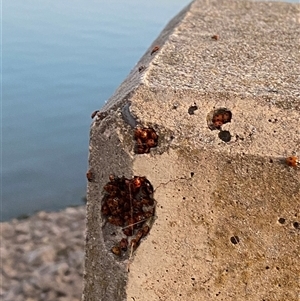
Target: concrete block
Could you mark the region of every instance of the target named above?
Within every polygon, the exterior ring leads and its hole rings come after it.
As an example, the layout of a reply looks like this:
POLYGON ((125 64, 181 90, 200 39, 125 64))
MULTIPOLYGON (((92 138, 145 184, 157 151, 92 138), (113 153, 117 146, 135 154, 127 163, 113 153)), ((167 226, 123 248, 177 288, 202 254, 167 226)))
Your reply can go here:
POLYGON ((300 166, 288 166, 285 161, 286 156, 298 156, 300 150, 299 5, 290 3, 223 0, 195 0, 171 21, 95 118, 91 127, 89 156, 90 180, 88 187, 86 249, 83 300, 128 301, 188 300, 195 301, 213 300, 294 301, 299 300, 300 173, 300 166), (111 251, 122 237, 122 227, 110 224, 100 210, 105 198, 105 187, 111 174, 129 179, 123 181, 130 187, 133 176, 146 177, 153 186, 156 207, 149 234, 143 238, 136 249, 130 248, 119 257, 111 251), (143 154, 138 154, 134 134, 137 127, 154 129, 158 136, 158 145, 143 154), (151 55, 152 50, 157 44, 160 49, 151 55))

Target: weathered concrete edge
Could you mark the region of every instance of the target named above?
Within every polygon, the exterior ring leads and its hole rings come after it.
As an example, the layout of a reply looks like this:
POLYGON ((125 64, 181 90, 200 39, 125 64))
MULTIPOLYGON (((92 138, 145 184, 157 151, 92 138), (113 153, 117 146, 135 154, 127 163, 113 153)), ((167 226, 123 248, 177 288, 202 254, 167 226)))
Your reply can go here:
MULTIPOLYGON (((121 105, 120 104, 126 103, 135 89, 140 85, 145 83, 145 78, 147 74, 149 68, 153 63, 154 55, 152 56, 150 55, 151 51, 155 45, 159 45, 161 51, 165 43, 176 29, 180 23, 184 20, 192 5, 194 1, 193 1, 180 11, 174 18, 170 20, 157 38, 153 42, 145 53, 134 67, 130 72, 126 78, 120 85, 117 89, 101 109, 101 113, 102 112, 113 110, 121 105), (143 72, 139 72, 139 66, 144 66, 145 68, 143 72)), ((160 53, 158 52, 156 55, 160 53)))
POLYGON ((160 45, 160 50, 179 24, 181 23, 190 9, 192 3, 187 6, 169 22, 159 36, 152 44, 127 77, 103 107, 100 112, 109 112, 108 116, 103 120, 96 118, 93 123, 90 131, 89 166, 93 167, 91 171, 96 175, 100 174, 102 178, 95 178, 93 182, 88 184, 87 199, 87 210, 88 230, 86 234, 85 257, 84 286, 82 300, 87 301, 95 300, 120 301, 126 300, 126 287, 128 276, 126 264, 117 262, 110 252, 105 252, 104 240, 99 215, 101 208, 100 202, 91 201, 101 199, 102 188, 107 181, 110 172, 102 169, 103 165, 108 166, 117 174, 124 174, 127 176, 132 176, 132 167, 133 161, 127 152, 119 148, 115 149, 115 154, 108 155, 111 149, 111 145, 118 145, 120 141, 115 129, 127 127, 129 131, 133 125, 130 121, 131 116, 128 107, 129 100, 139 86, 143 84, 144 77, 154 57, 150 53, 154 45, 160 45), (105 159, 103 155, 103 162, 98 162, 97 155, 100 147, 105 159), (139 66, 146 66, 145 72, 139 72, 139 66), (108 147, 106 143, 108 135, 111 143, 108 147), (93 262, 93 259, 98 257, 98 263, 93 262), (103 275, 107 274, 99 280, 98 275, 103 275), (99 138, 99 131, 103 133, 99 138), (99 239, 102 245, 98 244, 99 239), (101 267, 100 272, 97 268, 101 267), (93 298, 97 295, 97 299, 93 298))

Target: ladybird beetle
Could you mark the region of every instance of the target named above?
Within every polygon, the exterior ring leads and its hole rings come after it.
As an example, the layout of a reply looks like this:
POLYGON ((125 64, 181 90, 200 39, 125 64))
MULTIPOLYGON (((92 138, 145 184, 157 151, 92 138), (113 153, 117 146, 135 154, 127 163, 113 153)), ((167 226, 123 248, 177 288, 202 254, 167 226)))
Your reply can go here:
POLYGON ((115 246, 111 248, 111 252, 116 255, 119 256, 121 255, 121 248, 119 246, 115 246))
POLYGON ((120 247, 122 251, 127 251, 128 243, 128 242, 127 238, 122 238, 119 244, 120 247))
POLYGON ((152 55, 159 50, 160 47, 158 46, 156 46, 152 49, 151 54, 152 55))
POLYGON ((293 167, 297 167, 298 163, 299 165, 299 161, 298 157, 294 156, 290 156, 285 159, 287 160, 285 160, 287 165, 293 167))
POLYGON ((94 176, 91 170, 88 170, 86 174, 87 179, 90 183, 91 182, 94 180, 94 176))

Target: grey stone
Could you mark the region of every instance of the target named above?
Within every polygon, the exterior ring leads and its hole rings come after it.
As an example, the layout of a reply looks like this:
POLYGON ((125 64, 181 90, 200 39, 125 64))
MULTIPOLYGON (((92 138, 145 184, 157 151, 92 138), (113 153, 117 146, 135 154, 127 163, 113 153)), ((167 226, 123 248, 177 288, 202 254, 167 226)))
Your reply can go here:
POLYGON ((56 253, 55 249, 51 246, 44 246, 37 249, 26 254, 26 260, 27 260, 29 264, 35 265, 39 265, 44 262, 54 262, 56 254, 56 253))
POLYGON ((85 216, 85 207, 77 207, 76 210, 63 210, 59 212, 38 213, 27 219, 20 221, 15 219, 9 222, 1 223, 1 229, 5 229, 5 231, 0 231, 2 264, 1 268, 2 276, 0 283, 0 298, 8 301, 23 300, 35 300, 56 301, 63 297, 73 300, 79 300, 81 295, 82 289, 83 245, 84 240, 85 216), (59 226, 55 223, 59 220, 59 226))
POLYGON ((1 222, 1 231, 3 238, 11 238, 14 234, 15 236, 15 231, 13 226, 7 222, 3 222, 2 224, 1 222))

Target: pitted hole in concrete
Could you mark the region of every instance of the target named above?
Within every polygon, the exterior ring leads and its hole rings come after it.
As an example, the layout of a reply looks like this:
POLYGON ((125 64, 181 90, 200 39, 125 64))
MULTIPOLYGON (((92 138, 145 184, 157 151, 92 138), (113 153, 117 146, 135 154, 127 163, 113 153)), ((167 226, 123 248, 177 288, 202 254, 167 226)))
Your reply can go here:
POLYGON ((229 109, 225 108, 220 108, 210 111, 207 116, 207 120, 208 128, 211 130, 220 130, 222 126, 223 125, 227 123, 231 122, 232 117, 232 113, 229 109))
POLYGON ((189 107, 188 111, 189 115, 194 115, 196 110, 198 110, 198 108, 196 104, 194 104, 194 105, 189 107))
POLYGON ((149 153, 151 148, 156 147, 158 144, 158 136, 153 128, 147 128, 137 127, 134 132, 134 139, 136 143, 134 148, 134 152, 137 154, 142 154, 149 153))
POLYGON ((239 242, 240 241, 238 236, 232 236, 230 239, 231 243, 234 244, 238 244, 239 242))
POLYGON ((267 270, 271 268, 268 266, 265 267, 266 271, 267 270))
POLYGON ((295 222, 294 221, 293 226, 295 229, 300 229, 300 227, 299 222, 295 222))
POLYGON ((281 217, 281 218, 278 219, 278 221, 280 224, 284 224, 286 220, 285 219, 281 217))
POLYGON ((194 172, 192 172, 190 174, 192 178, 194 176, 194 172))
POLYGON ((146 68, 146 66, 142 65, 140 66, 139 66, 138 70, 140 73, 144 71, 146 68))
POLYGON ((149 180, 145 177, 135 176, 130 179, 123 177, 117 177, 110 174, 109 181, 103 188, 104 195, 102 201, 102 205, 101 209, 102 217, 105 222, 103 226, 103 233, 105 241, 112 253, 122 260, 127 259, 138 246, 143 238, 147 236, 153 223, 154 219, 156 203, 153 197, 153 187, 149 180))
POLYGON ((228 141, 229 143, 231 139, 231 135, 229 131, 225 130, 223 131, 221 130, 218 135, 219 138, 223 141, 227 143, 228 141))

